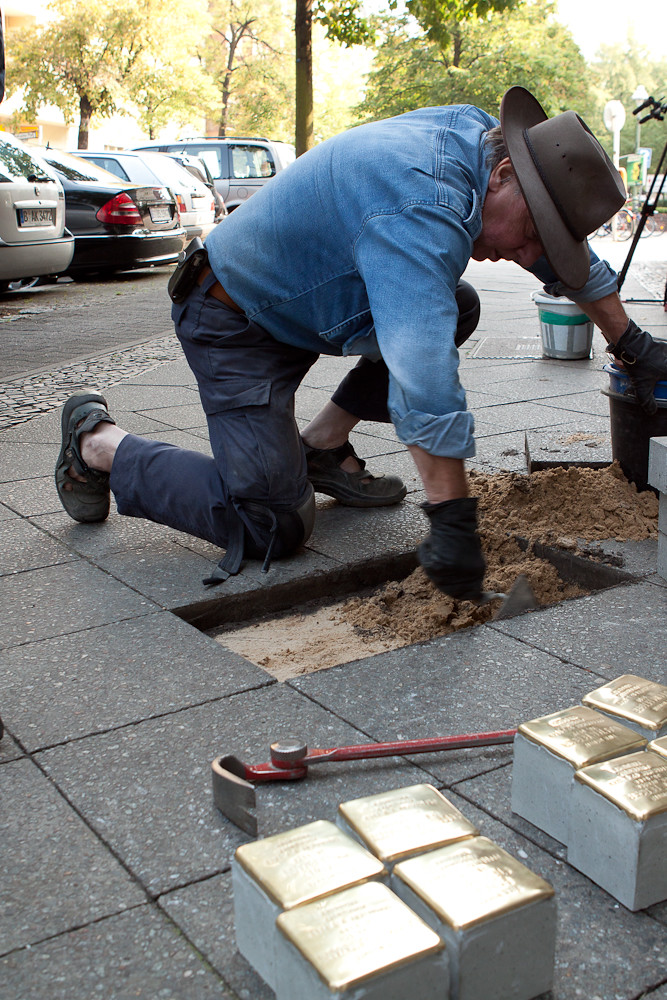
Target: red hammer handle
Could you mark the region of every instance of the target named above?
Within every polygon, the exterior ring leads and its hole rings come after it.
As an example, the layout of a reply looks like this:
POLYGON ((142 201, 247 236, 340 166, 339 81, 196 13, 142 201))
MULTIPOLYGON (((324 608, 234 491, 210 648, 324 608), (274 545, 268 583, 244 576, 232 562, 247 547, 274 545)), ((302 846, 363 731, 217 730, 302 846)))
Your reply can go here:
POLYGON ((312 749, 307 756, 294 763, 300 766, 326 761, 340 761, 433 752, 507 743, 512 743, 517 730, 503 730, 501 731, 436 738, 431 738, 339 747, 327 750, 312 749))

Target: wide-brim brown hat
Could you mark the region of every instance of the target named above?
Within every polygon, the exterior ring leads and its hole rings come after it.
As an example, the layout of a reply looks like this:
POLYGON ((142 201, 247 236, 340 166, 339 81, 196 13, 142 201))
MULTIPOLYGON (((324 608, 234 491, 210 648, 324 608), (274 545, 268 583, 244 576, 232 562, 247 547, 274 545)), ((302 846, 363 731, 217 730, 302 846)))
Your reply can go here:
POLYGON ((590 265, 587 237, 613 216, 626 201, 626 192, 621 176, 584 121, 572 110, 549 118, 532 93, 517 85, 507 91, 502 100, 500 112, 501 128, 510 159, 546 256, 557 276, 564 284, 574 289, 582 288, 588 280, 590 265))

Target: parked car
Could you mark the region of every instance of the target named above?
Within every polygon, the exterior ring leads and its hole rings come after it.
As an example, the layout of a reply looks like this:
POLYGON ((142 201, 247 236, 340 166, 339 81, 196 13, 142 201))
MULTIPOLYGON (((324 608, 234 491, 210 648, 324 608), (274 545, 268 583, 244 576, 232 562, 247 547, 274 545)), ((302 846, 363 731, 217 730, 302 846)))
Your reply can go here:
POLYGON ((215 186, 214 180, 205 162, 198 157, 189 154, 169 153, 168 155, 186 169, 195 177, 206 185, 212 196, 215 204, 215 215, 214 220, 216 224, 223 218, 229 214, 222 197, 215 186))
POLYGON ((62 185, 52 170, 30 149, 8 133, 0 133, 0 292, 14 290, 29 279, 61 272, 68 266, 74 251, 74 237, 65 227, 65 198, 62 185))
POLYGON ((182 225, 186 231, 188 241, 198 236, 204 239, 215 225, 215 205, 210 191, 187 170, 170 157, 157 152, 109 151, 99 152, 84 150, 75 154, 115 174, 127 183, 145 186, 165 186, 170 189, 176 201, 182 225))
POLYGON ((140 187, 122 181, 115 175, 79 157, 52 148, 39 148, 40 156, 58 177, 64 189, 67 225, 75 237, 74 256, 64 273, 79 278, 98 273, 123 271, 175 262, 186 241, 186 233, 180 222, 175 200, 168 188, 159 185, 140 187))
POLYGON ((196 137, 170 142, 150 142, 136 149, 195 155, 205 162, 227 207, 230 212, 249 198, 273 176, 290 165, 295 159, 295 146, 262 137, 196 137))

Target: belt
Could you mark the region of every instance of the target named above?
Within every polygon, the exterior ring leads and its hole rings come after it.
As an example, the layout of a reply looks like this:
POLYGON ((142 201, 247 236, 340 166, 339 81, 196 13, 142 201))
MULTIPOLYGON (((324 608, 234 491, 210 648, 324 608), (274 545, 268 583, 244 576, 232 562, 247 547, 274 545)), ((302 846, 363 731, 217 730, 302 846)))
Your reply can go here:
MULTIPOLYGON (((207 293, 219 300, 238 313, 243 314, 243 310, 234 302, 222 286, 218 280, 209 288, 207 293)), ((205 266, 200 272, 197 278, 197 284, 201 286, 212 270, 209 266, 205 266)))

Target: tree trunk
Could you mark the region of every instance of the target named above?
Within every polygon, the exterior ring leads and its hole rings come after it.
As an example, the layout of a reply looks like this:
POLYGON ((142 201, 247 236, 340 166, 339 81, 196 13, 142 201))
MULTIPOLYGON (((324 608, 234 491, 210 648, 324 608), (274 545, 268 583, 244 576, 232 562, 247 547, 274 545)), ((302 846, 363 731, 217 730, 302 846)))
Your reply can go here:
POLYGON ((86 95, 80 95, 80 121, 78 137, 78 149, 87 149, 89 140, 89 129, 93 111, 91 103, 86 95))
POLYGON ((296 0, 295 32, 296 50, 296 131, 295 142, 297 157, 314 146, 313 111, 313 73, 312 50, 312 0, 296 0))
POLYGON ((459 25, 455 23, 452 29, 453 52, 452 65, 457 68, 460 67, 460 63, 461 59, 463 42, 459 25))

